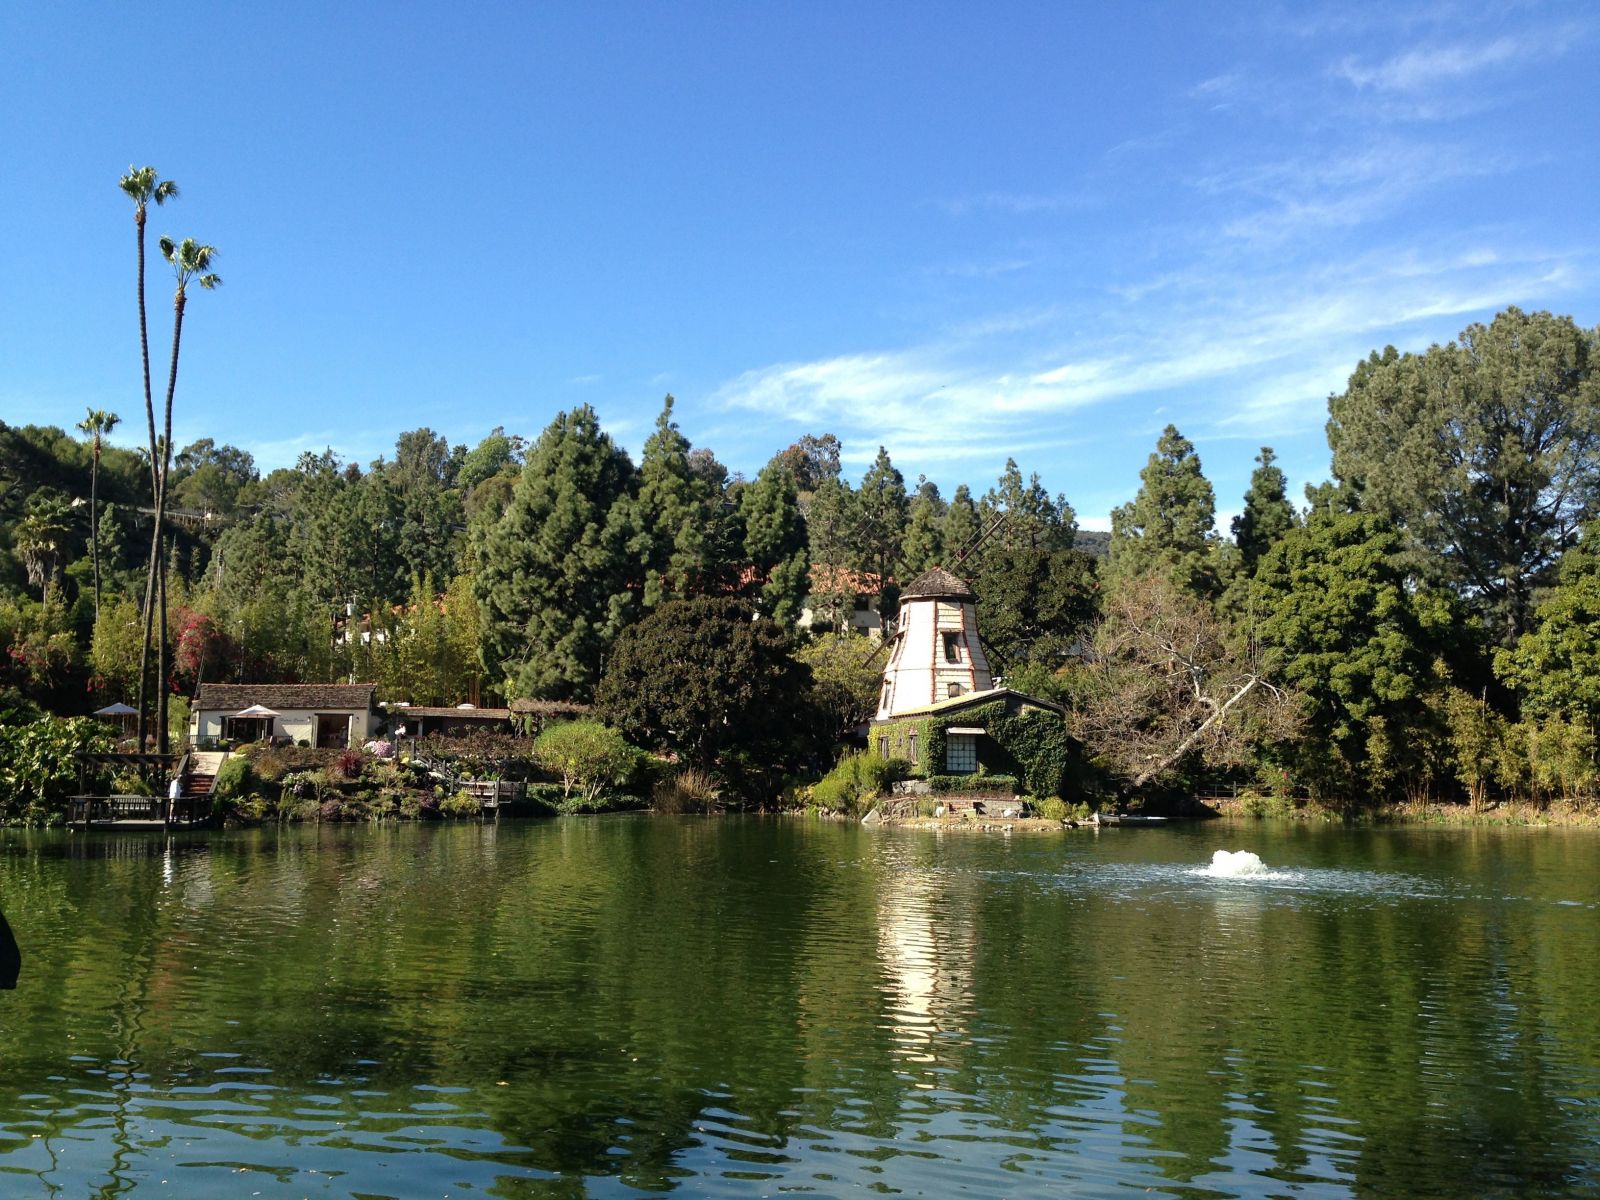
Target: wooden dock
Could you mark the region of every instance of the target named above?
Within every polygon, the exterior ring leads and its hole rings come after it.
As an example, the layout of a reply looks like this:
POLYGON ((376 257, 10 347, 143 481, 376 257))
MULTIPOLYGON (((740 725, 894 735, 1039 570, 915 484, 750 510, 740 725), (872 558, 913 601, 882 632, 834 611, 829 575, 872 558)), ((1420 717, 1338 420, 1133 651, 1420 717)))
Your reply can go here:
POLYGON ((212 803, 209 795, 183 795, 176 799, 135 795, 74 796, 69 799, 68 826, 81 829, 110 827, 125 830, 162 830, 174 828, 199 828, 210 824, 212 819, 212 803))

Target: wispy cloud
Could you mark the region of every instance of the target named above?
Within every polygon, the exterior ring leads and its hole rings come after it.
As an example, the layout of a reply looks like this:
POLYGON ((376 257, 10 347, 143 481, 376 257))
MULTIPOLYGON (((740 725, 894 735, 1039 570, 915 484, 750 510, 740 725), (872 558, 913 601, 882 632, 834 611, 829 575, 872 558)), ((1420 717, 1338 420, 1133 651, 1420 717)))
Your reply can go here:
POLYGON ((1487 69, 1561 53, 1563 44, 1546 38, 1502 36, 1490 41, 1474 45, 1460 44, 1450 46, 1418 48, 1376 63, 1368 64, 1353 56, 1343 59, 1334 69, 1335 74, 1360 88, 1387 91, 1415 92, 1475 75, 1487 69))
POLYGON ((1558 257, 1489 252, 1476 245, 1453 254, 1424 255, 1393 246, 1332 268, 1241 280, 1230 294, 1199 273, 1170 285, 1177 294, 1163 298, 1163 320, 1150 321, 1140 312, 1102 313, 1093 335, 1073 333, 1082 314, 1064 312, 1041 332, 1061 343, 1055 353, 1017 352, 1005 337, 973 337, 885 351, 850 353, 807 362, 788 362, 746 371, 720 388, 714 402, 726 409, 755 412, 797 429, 834 430, 862 456, 881 443, 910 461, 975 461, 1128 432, 1123 426, 1077 416, 1113 402, 1138 401, 1146 414, 1174 396, 1189 396, 1182 421, 1220 437, 1264 438, 1314 432, 1325 418, 1324 401, 1372 346, 1416 329, 1557 292, 1571 279, 1570 268, 1558 257))

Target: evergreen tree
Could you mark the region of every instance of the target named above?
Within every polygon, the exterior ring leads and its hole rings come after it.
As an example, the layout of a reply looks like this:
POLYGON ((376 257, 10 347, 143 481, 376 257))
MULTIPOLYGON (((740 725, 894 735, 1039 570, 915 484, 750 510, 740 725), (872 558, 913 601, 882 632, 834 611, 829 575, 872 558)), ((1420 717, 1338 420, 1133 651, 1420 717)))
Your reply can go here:
POLYGON ((835 566, 860 567, 854 535, 860 519, 855 495, 847 482, 831 477, 822 480, 805 509, 805 517, 810 540, 810 557, 813 562, 835 566))
POLYGON ((1340 514, 1330 518, 1314 515, 1306 526, 1290 531, 1259 561, 1254 586, 1260 644, 1281 665, 1280 678, 1305 696, 1306 738, 1280 752, 1318 792, 1339 802, 1397 790, 1428 778, 1426 751, 1430 694, 1439 684, 1436 663, 1459 653, 1459 612, 1447 591, 1419 588, 1405 565, 1404 540, 1391 524, 1369 514, 1340 514))
POLYGON ((1275 456, 1271 447, 1262 447, 1244 502, 1244 510, 1232 523, 1232 532, 1246 573, 1253 574, 1260 556, 1298 523, 1294 509, 1287 499, 1287 480, 1282 470, 1275 465, 1275 456))
POLYGON ((944 523, 943 536, 946 560, 942 565, 953 566, 957 554, 969 548, 980 532, 980 516, 967 485, 962 483, 956 489, 949 504, 944 523))
POLYGON ((1527 624, 1539 589, 1551 579, 1557 560, 1583 522, 1600 510, 1600 493, 1594 465, 1600 450, 1600 381, 1591 364, 1597 334, 1580 328, 1569 318, 1508 308, 1487 325, 1473 324, 1454 342, 1419 355, 1399 354, 1391 347, 1359 364, 1344 393, 1330 398, 1328 431, 1335 477, 1358 491, 1363 508, 1390 519, 1407 537, 1417 568, 1452 585, 1490 623, 1501 643, 1510 645, 1527 624))
POLYGON ((1211 553, 1211 540, 1216 508, 1212 486, 1204 476, 1194 446, 1169 423, 1141 473, 1141 486, 1133 502, 1113 510, 1109 572, 1115 584, 1150 575, 1160 576, 1197 595, 1213 596, 1218 588, 1211 553))
POLYGON ((382 475, 398 502, 398 530, 392 544, 401 564, 401 579, 427 574, 437 579, 446 578, 455 568, 460 548, 457 535, 463 519, 461 496, 454 484, 466 452, 461 446, 452 451, 447 439, 426 427, 400 434, 393 463, 375 463, 369 477, 382 475))
POLYGON ((759 588, 759 610, 782 626, 793 626, 803 608, 809 584, 809 561, 806 525, 799 508, 793 475, 777 458, 764 469, 753 484, 743 490, 739 504, 744 532, 744 557, 756 575, 759 588))
POLYGON ((691 445, 671 419, 674 397, 667 395, 652 436, 646 441, 640 467, 637 512, 639 527, 633 548, 643 567, 643 601, 646 608, 653 608, 669 596, 685 596, 703 588, 709 565, 707 561, 708 539, 716 520, 716 500, 706 480, 694 472, 690 463, 691 445))
POLYGON ((474 580, 483 617, 485 663, 506 682, 510 697, 587 698, 599 677, 602 658, 637 607, 627 546, 633 518, 630 490, 636 473, 627 456, 601 430, 593 409, 586 405, 558 415, 533 446, 506 511, 489 532, 478 554, 474 580))
POLYGON ((900 552, 905 578, 910 579, 944 561, 945 551, 944 534, 947 506, 940 495, 937 485, 923 476, 919 476, 918 486, 908 506, 906 529, 900 552))
POLYGON ((1583 540, 1563 556, 1557 582, 1535 610, 1529 631, 1521 636, 1514 648, 1500 650, 1495 657, 1495 674, 1517 689, 1523 714, 1534 719, 1577 718, 1592 729, 1600 725, 1600 552, 1600 521, 1585 527, 1583 540))
POLYGON ((886 583, 895 575, 907 521, 908 500, 903 475, 893 465, 885 447, 880 446, 876 459, 864 475, 856 495, 858 519, 855 536, 855 559, 886 583))
POLYGON ((1035 472, 1025 484, 1015 459, 1008 458, 1003 472, 995 486, 986 493, 979 505, 979 518, 985 529, 1000 512, 1009 517, 1000 539, 1008 546, 1034 546, 1048 550, 1071 548, 1076 529, 1075 513, 1062 494, 1052 500, 1035 472))
POLYGON ((978 555, 969 579, 981 600, 983 641, 996 671, 1009 674, 1032 662, 1054 670, 1062 665, 1074 643, 1082 636, 1097 614, 1098 589, 1093 560, 1083 552, 998 544, 978 555))

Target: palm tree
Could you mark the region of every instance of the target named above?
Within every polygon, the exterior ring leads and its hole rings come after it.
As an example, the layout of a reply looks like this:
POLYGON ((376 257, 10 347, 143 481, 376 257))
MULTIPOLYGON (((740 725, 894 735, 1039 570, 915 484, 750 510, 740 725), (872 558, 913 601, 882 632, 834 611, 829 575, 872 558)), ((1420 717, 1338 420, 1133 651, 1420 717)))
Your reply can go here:
POLYGON ((100 608, 101 590, 97 512, 97 480, 103 440, 120 422, 119 415, 103 410, 88 409, 85 420, 77 424, 77 429, 90 437, 92 447, 90 537, 93 568, 95 617, 98 622, 100 608))
POLYGON ((150 374, 145 295, 145 231, 148 203, 153 200, 158 206, 179 195, 176 182, 159 179, 153 167, 134 168, 130 165, 129 173, 120 179, 120 187, 135 203, 137 258, 137 293, 144 397, 147 421, 152 489, 152 507, 157 510, 147 575, 143 615, 143 634, 138 693, 138 733, 141 749, 148 724, 146 697, 149 652, 162 528, 159 514, 162 482, 157 467, 157 443, 150 374))
MULTIPOLYGON (((217 251, 214 247, 198 243, 190 237, 178 244, 164 235, 158 242, 164 258, 173 268, 177 284, 174 296, 174 328, 164 414, 164 430, 160 446, 161 460, 155 520, 159 538, 163 523, 171 454, 172 409, 178 371, 181 337, 189 283, 195 283, 207 291, 222 285, 222 278, 209 270, 217 251)), ((157 736, 159 754, 168 751, 168 690, 165 685, 167 667, 168 621, 165 559, 163 555, 158 572, 160 620, 157 678, 160 684, 157 736)))

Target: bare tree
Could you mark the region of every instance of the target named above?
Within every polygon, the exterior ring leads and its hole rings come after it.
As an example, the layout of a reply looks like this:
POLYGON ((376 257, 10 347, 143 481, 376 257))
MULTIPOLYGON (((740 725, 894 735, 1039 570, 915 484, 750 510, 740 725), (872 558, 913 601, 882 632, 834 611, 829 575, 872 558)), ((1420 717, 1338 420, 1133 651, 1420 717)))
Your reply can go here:
POLYGON ((1271 667, 1248 637, 1232 637, 1209 603, 1156 576, 1133 581, 1117 589, 1096 635, 1088 671, 1083 676, 1073 729, 1096 754, 1128 779, 1135 790, 1144 787, 1195 756, 1208 768, 1246 763, 1255 745, 1292 736, 1298 723, 1299 697, 1273 682, 1271 667))

